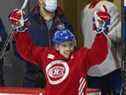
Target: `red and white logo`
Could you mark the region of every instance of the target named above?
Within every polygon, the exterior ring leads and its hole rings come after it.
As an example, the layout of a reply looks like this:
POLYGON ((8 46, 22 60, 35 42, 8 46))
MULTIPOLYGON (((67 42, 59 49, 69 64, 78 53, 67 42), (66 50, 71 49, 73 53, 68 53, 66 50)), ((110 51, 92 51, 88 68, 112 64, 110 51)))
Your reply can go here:
POLYGON ((66 62, 62 60, 56 60, 54 61, 53 61, 47 65, 46 70, 47 77, 49 81, 50 84, 55 85, 60 83, 64 81, 67 77, 69 73, 69 67, 67 63, 68 62, 66 62))

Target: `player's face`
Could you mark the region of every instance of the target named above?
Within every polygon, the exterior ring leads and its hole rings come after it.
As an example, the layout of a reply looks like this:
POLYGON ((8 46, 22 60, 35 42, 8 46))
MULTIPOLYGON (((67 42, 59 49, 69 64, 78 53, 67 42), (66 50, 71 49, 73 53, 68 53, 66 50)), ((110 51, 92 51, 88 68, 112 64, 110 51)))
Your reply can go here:
POLYGON ((65 41, 67 42, 62 43, 58 45, 57 44, 57 49, 60 53, 62 55, 66 58, 69 58, 70 54, 74 51, 75 43, 74 41, 65 41))

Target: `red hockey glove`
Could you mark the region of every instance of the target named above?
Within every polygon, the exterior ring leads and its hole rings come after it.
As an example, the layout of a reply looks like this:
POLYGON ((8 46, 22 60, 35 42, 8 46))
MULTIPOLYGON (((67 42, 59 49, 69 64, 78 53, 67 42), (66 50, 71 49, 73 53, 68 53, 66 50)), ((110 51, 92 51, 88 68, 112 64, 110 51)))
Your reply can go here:
MULTIPOLYGON (((110 23, 110 16, 108 12, 107 13, 107 9, 104 9, 104 12, 103 10, 97 11, 94 13, 93 21, 94 31, 98 33, 105 32, 103 33, 107 34, 110 23)), ((104 5, 103 7, 105 7, 104 5)))
POLYGON ((9 15, 9 17, 8 17, 13 29, 14 29, 14 31, 20 32, 24 30, 26 27, 25 26, 25 22, 28 20, 24 18, 25 12, 24 14, 23 10, 17 9, 15 9, 13 10, 12 11, 9 15))

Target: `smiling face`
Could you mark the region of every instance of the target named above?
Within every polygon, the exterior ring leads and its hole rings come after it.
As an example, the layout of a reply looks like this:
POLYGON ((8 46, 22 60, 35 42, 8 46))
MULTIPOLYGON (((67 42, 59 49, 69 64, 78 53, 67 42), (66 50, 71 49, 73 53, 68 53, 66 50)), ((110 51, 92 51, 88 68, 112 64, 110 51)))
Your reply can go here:
POLYGON ((56 44, 55 47, 58 52, 59 50, 59 53, 65 57, 67 60, 69 58, 72 52, 73 52, 76 45, 75 41, 66 41, 60 44, 56 44))

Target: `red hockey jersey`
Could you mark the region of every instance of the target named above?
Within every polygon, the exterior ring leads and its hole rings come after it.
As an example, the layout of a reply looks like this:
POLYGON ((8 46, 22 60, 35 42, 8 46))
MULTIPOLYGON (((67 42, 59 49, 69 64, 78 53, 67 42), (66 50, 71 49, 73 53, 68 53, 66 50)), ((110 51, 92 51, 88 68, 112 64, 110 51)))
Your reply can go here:
POLYGON ((26 60, 31 62, 32 63, 36 64, 40 64, 41 67, 45 74, 47 83, 45 90, 45 95, 85 95, 84 92, 84 90, 86 86, 86 82, 85 78, 87 73, 87 71, 92 65, 96 65, 101 63, 101 61, 104 61, 108 52, 107 38, 103 35, 105 34, 98 34, 95 40, 91 49, 83 48, 76 49, 71 55, 69 59, 65 59, 59 52, 52 48, 44 47, 39 47, 35 45, 31 42, 30 35, 29 37, 28 32, 20 32, 15 35, 16 45, 17 50, 20 55, 26 60))

